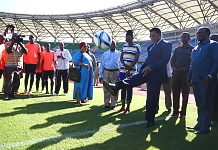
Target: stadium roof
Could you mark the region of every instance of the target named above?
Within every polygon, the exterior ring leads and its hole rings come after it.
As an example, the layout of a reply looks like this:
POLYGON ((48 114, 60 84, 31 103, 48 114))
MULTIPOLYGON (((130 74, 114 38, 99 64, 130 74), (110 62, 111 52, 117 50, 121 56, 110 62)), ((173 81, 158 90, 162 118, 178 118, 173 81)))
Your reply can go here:
POLYGON ((51 15, 18 14, 12 13, 0 12, 0 29, 3 34, 6 24, 14 24, 16 27, 16 32, 26 35, 33 34, 40 41, 44 41, 51 37, 57 42, 69 39, 76 43, 92 38, 95 32, 103 29, 109 32, 116 41, 124 41, 126 31, 130 29, 134 30, 134 34, 139 42, 148 38, 149 30, 153 27, 159 27, 163 31, 168 31, 186 28, 206 24, 213 24, 218 23, 218 0, 137 0, 118 6, 112 8, 85 13, 55 15, 51 15))

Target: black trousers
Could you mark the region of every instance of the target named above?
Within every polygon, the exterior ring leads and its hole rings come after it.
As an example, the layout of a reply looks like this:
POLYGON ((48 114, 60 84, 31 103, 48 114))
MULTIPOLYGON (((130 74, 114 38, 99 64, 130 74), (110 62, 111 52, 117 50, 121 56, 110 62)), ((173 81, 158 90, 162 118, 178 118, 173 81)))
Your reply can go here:
POLYGON ((24 82, 25 90, 27 90, 29 76, 30 74, 30 83, 29 90, 33 89, 32 88, 32 86, 34 82, 34 76, 37 66, 36 64, 26 64, 25 67, 25 81, 24 82))
POLYGON ((181 109, 180 114, 185 115, 186 115, 186 111, 188 102, 189 92, 190 89, 187 83, 186 82, 186 78, 184 77, 173 76, 172 80, 172 84, 173 100, 173 112, 177 114, 179 113, 180 105, 180 93, 182 90, 182 105, 181 109))
POLYGON ((56 82, 55 93, 58 94, 60 90, 61 84, 61 79, 62 77, 63 85, 64 93, 68 93, 68 69, 64 70, 56 70, 56 76, 57 74, 56 78, 56 82))
MULTIPOLYGON (((42 73, 36 73, 36 89, 38 91, 39 88, 39 82, 41 78, 41 87, 42 87, 42 92, 44 90, 44 86, 45 84, 44 84, 44 79, 42 75, 42 73)), ((45 86, 48 87, 48 85, 45 86)), ((47 89, 48 89, 48 88, 47 89)))
POLYGON ((123 82, 128 84, 128 86, 132 87, 136 87, 144 83, 147 83, 147 92, 146 109, 145 120, 148 121, 154 121, 155 116, 157 107, 158 107, 160 91, 161 86, 163 82, 160 80, 149 78, 149 80, 147 76, 143 77, 142 69, 138 72, 134 74, 128 78, 123 80, 123 82))
POLYGON ((5 72, 4 81, 5 81, 4 86, 4 94, 10 96, 8 95, 13 95, 16 90, 18 90, 20 83, 20 77, 17 71, 18 71, 17 68, 18 67, 5 67, 5 69, 4 74, 5 72))

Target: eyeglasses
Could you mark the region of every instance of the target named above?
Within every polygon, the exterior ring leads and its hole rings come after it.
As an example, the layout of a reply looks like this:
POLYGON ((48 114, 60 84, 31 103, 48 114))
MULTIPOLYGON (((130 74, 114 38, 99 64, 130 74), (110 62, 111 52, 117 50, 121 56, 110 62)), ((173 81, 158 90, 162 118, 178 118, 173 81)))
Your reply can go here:
POLYGON ((154 38, 158 35, 156 34, 148 36, 151 38, 154 38))

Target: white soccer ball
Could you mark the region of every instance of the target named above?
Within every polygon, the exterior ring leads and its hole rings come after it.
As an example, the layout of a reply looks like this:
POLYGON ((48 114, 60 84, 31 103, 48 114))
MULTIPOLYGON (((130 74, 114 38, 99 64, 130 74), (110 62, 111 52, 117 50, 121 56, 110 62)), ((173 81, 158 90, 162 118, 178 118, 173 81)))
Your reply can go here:
POLYGON ((94 34, 93 39, 96 46, 100 49, 105 49, 109 48, 112 42, 112 38, 111 37, 106 31, 102 30, 94 34))

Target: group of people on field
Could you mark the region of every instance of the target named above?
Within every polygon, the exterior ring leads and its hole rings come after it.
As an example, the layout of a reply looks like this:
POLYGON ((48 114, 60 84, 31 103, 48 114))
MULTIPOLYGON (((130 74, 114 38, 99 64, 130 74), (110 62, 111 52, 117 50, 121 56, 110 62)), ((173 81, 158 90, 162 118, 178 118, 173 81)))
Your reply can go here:
MULTIPOLYGON (((160 28, 152 28, 150 31, 150 38, 153 43, 147 48, 148 55, 143 65, 137 69, 137 65, 141 50, 140 44, 134 43, 134 37, 132 29, 126 32, 126 42, 120 51, 116 50, 116 42, 112 41, 109 50, 103 53, 100 63, 100 67, 95 57, 90 51, 90 46, 86 43, 82 41, 79 45, 80 51, 76 52, 72 57, 68 50, 64 49, 64 42, 59 43, 59 49, 54 52, 50 50, 50 44, 46 43, 44 47, 35 42, 33 35, 29 35, 29 43, 24 45, 13 36, 9 41, 5 41, 4 36, 11 26, 7 25, 4 35, 0 35, 0 77, 3 73, 4 83, 3 88, 5 101, 11 98, 16 98, 20 83, 20 78, 25 71, 24 88, 24 94, 32 94, 32 86, 36 75, 36 91, 39 92, 39 81, 42 80, 42 93, 46 89, 44 94, 51 94, 55 96, 59 94, 62 79, 63 85, 63 92, 66 96, 68 92, 68 86, 69 62, 73 60, 73 65, 81 71, 81 78, 80 82, 74 82, 73 99, 76 99, 76 104, 81 105, 93 99, 93 85, 98 86, 98 81, 103 84, 104 100, 104 108, 108 108, 115 109, 118 99, 118 91, 121 90, 121 107, 118 111, 126 114, 130 113, 130 104, 132 100, 133 92, 133 88, 146 83, 147 87, 146 112, 145 117, 146 123, 145 127, 150 127, 155 125, 155 116, 159 107, 159 98, 161 86, 163 86, 165 94, 165 102, 167 111, 171 113, 170 116, 175 117, 179 116, 183 120, 186 116, 186 111, 188 100, 190 87, 192 86, 198 111, 197 125, 193 126, 187 126, 187 128, 195 130, 195 134, 201 135, 210 134, 210 126, 218 121, 218 88, 217 84, 218 62, 218 35, 215 34, 211 35, 209 27, 202 27, 198 29, 197 36, 199 43, 194 47, 189 43, 191 35, 187 32, 182 32, 181 37, 182 45, 177 47, 172 54, 172 44, 162 38, 162 34, 160 28), (180 92, 182 92, 182 105, 180 111, 180 92), (48 89, 48 77, 50 80, 50 92, 48 89), (30 83, 28 88, 29 77, 30 83), (171 98, 171 90, 172 92, 172 101, 171 98), (56 79, 54 83, 54 75, 56 79), (173 105, 173 110, 170 109, 173 105)), ((14 28, 11 28, 11 33, 14 33, 14 28)))
MULTIPOLYGON (((129 105, 132 97, 132 88, 147 83, 147 95, 145 120, 147 121, 145 127, 150 127, 155 125, 155 114, 157 113, 161 86, 165 84, 169 84, 168 89, 164 89, 165 94, 165 98, 170 97, 171 97, 171 89, 172 87, 173 103, 173 110, 170 116, 175 117, 179 116, 183 120, 186 116, 186 111, 190 86, 192 86, 194 94, 198 112, 197 124, 194 126, 187 126, 187 128, 196 131, 193 133, 200 135, 210 134, 210 128, 213 123, 217 123, 218 119, 217 75, 218 71, 218 35, 212 34, 208 27, 200 27, 197 32, 197 38, 199 42, 194 48, 189 42, 190 40, 190 34, 184 31, 181 35, 181 39, 182 45, 176 48, 172 55, 172 44, 161 37, 161 30, 158 28, 152 28, 150 31, 150 36, 152 43, 147 49, 148 55, 143 65, 134 73, 140 50, 140 46, 139 46, 133 42, 133 37, 130 33, 132 32, 127 30, 126 39, 127 43, 123 45, 120 56, 116 57, 116 51, 111 48, 110 52, 105 52, 102 57, 99 74, 100 82, 102 82, 104 86, 104 96, 105 104, 104 108, 114 108, 117 100, 118 91, 121 89, 121 98, 122 104, 121 108, 118 112, 130 113, 130 109, 129 105), (182 92, 182 103, 181 112, 179 107, 180 101, 180 92, 182 92), (118 61, 121 61, 122 67, 117 67, 118 61), (172 75, 169 73, 172 68, 172 75), (127 103, 127 107, 125 109, 125 103, 127 103), (124 94, 123 90, 128 92, 124 94), (110 97, 111 99, 111 103, 109 103, 110 97)), ((165 99, 167 111, 171 113, 171 100, 167 100, 165 99)))
POLYGON ((41 78, 41 92, 47 94, 58 95, 60 89, 61 83, 61 79, 63 83, 63 91, 66 96, 68 92, 68 79, 69 63, 72 59, 71 55, 68 50, 64 49, 64 44, 62 41, 59 45, 59 48, 55 52, 50 49, 50 44, 46 42, 45 47, 33 41, 35 40, 33 35, 29 35, 29 41, 26 45, 16 39, 14 32, 14 28, 10 28, 10 24, 6 28, 4 35, 0 35, 0 66, 0 72, 1 78, 3 74, 3 84, 4 100, 8 100, 12 98, 17 98, 19 93, 20 80, 23 76, 23 73, 25 73, 24 86, 24 94, 32 94, 32 88, 34 81, 35 76, 36 78, 36 92, 40 91, 39 90, 39 82, 41 78), (11 29, 12 37, 11 39, 5 39, 5 35, 6 35, 9 29, 11 29), (48 85, 48 77, 50 80, 50 90, 49 92, 48 85), (56 76, 54 85, 54 78, 56 76), (27 86, 29 81, 29 87, 27 86), (55 84, 55 89, 54 90, 54 86, 55 84))

